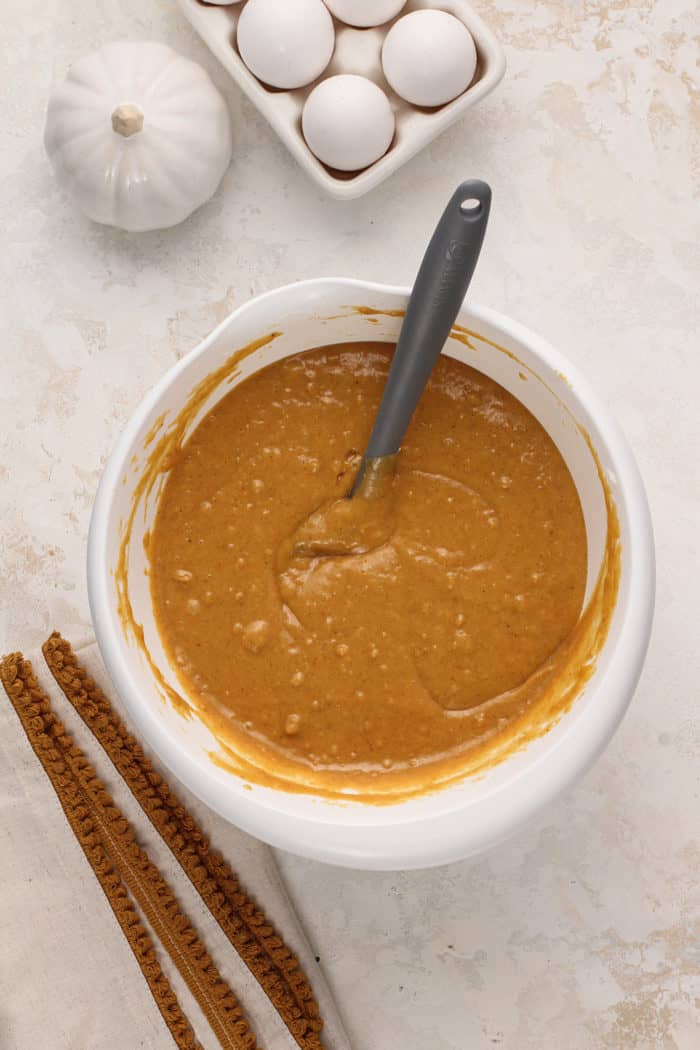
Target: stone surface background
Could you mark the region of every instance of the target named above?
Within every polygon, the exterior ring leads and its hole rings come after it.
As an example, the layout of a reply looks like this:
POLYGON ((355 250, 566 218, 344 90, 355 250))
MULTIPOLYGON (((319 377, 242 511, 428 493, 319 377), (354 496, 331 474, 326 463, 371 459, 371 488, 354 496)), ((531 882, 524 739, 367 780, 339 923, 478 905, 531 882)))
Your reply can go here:
POLYGON ((635 701, 612 745, 585 780, 518 837, 485 857, 431 872, 389 875, 351 873, 284 856, 280 859, 359 1050, 457 1050, 500 1047, 522 1050, 691 1050, 698 1045, 700 993, 700 668, 697 617, 700 426, 698 138, 698 14, 694 0, 503 0, 475 3, 504 43, 510 68, 499 90, 372 195, 343 204, 322 197, 190 30, 172 0, 4 0, 1 32, 4 127, 0 142, 0 318, 0 650, 32 646, 57 625, 77 646, 90 636, 83 563, 90 508, 104 460, 133 408, 152 383, 232 309, 255 293, 298 278, 337 274, 409 284, 433 223, 457 180, 477 174, 492 182, 495 202, 488 243, 473 286, 473 297, 530 325, 563 349, 611 403, 638 457, 649 491, 658 543, 658 605, 650 655, 635 701), (235 158, 215 199, 178 229, 136 237, 93 226, 76 213, 53 180, 42 146, 43 115, 50 86, 74 58, 117 38, 162 39, 205 65, 228 98, 234 127, 235 158))

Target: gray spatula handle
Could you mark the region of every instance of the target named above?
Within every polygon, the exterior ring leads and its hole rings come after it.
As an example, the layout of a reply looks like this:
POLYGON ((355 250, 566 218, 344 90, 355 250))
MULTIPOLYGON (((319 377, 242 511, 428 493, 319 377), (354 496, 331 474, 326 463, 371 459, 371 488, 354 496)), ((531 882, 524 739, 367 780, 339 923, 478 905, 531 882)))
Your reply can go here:
POLYGON ((463 182, 452 196, 429 243, 414 285, 380 406, 365 455, 365 460, 397 453, 426 384, 462 304, 478 260, 486 229, 491 201, 491 189, 484 181, 474 179, 463 182))

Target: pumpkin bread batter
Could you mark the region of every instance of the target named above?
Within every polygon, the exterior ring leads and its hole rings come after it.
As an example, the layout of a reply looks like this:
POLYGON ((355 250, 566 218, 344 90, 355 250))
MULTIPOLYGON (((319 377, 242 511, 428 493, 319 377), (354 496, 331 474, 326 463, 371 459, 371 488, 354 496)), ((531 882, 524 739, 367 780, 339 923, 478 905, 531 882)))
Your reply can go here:
POLYGON ((584 596, 587 560, 585 525, 576 489, 563 459, 544 429, 516 398, 474 369, 442 355, 411 425, 388 494, 375 501, 342 500, 352 483, 385 384, 393 347, 379 342, 322 347, 272 364, 233 388, 202 421, 171 465, 150 543, 152 592, 159 630, 186 693, 232 751, 287 781, 352 790, 382 778, 400 777, 404 786, 428 785, 441 764, 458 761, 497 737, 536 704, 568 658, 584 596), (322 541, 328 530, 328 509, 337 532, 337 516, 360 516, 349 524, 359 541, 325 554, 298 539, 310 533, 322 541))

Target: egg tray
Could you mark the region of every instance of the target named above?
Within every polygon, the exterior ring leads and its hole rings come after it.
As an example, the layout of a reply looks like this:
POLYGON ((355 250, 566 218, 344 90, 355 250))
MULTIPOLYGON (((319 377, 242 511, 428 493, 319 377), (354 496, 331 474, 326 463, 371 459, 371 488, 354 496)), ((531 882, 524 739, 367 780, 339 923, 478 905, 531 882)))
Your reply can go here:
POLYGON ((335 50, 329 65, 317 80, 300 89, 282 90, 267 87, 252 74, 242 60, 236 46, 236 26, 244 3, 228 6, 214 6, 195 0, 178 0, 181 9, 193 27, 242 90, 265 117, 292 154, 315 182, 336 199, 352 199, 363 195, 378 185, 496 87, 505 72, 505 58, 497 39, 465 0, 410 0, 397 16, 382 26, 369 28, 354 28, 334 19, 336 37, 335 50), (467 26, 477 48, 477 65, 472 84, 453 101, 432 109, 414 107, 402 99, 390 88, 381 67, 381 47, 389 29, 402 15, 424 8, 439 9, 453 14, 467 26), (382 158, 360 172, 342 172, 328 167, 318 160, 306 144, 301 127, 302 110, 307 96, 320 81, 344 72, 365 76, 379 85, 389 98, 396 119, 396 128, 392 144, 382 158))

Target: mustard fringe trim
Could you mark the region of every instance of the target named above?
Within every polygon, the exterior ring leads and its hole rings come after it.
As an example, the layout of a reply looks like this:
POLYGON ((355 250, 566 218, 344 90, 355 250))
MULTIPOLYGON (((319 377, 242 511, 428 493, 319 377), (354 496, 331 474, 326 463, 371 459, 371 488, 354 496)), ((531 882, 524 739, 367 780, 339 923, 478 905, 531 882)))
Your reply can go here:
POLYGON ((68 821, 106 897, 145 978, 155 1002, 178 1048, 185 1050, 203 1050, 158 961, 153 941, 138 917, 135 900, 196 999, 221 1044, 227 1050, 259 1050, 233 992, 225 982, 161 874, 135 840, 134 830, 115 804, 87 760, 50 707, 50 701, 40 687, 30 663, 17 653, 6 656, 0 665, 0 678, 34 751, 51 782, 68 821))
POLYGON ((278 1012, 301 1050, 324 1050, 320 1035, 323 1025, 311 986, 298 961, 252 898, 245 892, 228 863, 210 844, 205 834, 155 769, 99 687, 80 665, 69 644, 55 631, 42 648, 47 665, 64 694, 99 742, 154 827, 166 843, 208 909, 278 1012))

